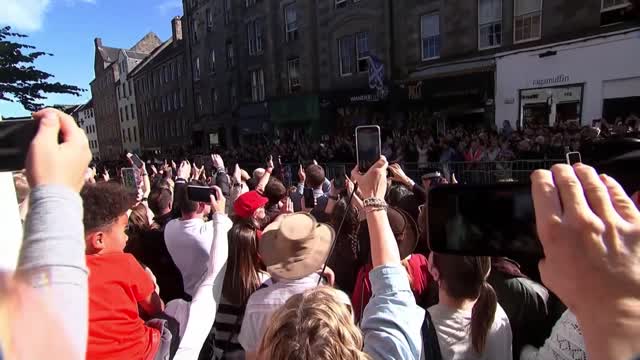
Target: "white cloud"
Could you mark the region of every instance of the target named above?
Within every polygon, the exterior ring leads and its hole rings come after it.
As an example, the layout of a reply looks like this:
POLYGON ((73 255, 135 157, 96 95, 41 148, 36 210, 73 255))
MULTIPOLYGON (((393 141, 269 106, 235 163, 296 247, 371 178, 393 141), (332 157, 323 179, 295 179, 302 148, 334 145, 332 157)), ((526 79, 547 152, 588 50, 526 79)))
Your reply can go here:
MULTIPOLYGON (((14 30, 26 32, 34 32, 39 30, 43 27, 43 22, 46 12, 50 9, 51 0, 3 0, 3 9, 0 13, 0 26, 11 26, 14 30)), ((97 0, 66 0, 67 6, 72 6, 78 3, 95 4, 97 0)))
POLYGON ((181 13, 182 9, 182 1, 180 0, 166 0, 156 6, 156 8, 161 14, 165 15, 171 12, 174 12, 179 10, 181 13))
POLYGON ((8 25, 16 30, 28 32, 40 30, 42 26, 44 15, 48 8, 51 0, 4 0, 3 11, 0 11, 0 25, 8 25))

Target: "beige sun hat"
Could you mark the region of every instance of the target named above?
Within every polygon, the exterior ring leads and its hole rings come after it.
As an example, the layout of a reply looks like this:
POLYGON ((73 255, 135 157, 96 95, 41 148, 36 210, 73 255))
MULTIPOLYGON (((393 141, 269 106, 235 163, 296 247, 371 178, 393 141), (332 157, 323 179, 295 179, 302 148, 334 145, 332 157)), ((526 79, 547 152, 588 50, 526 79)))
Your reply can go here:
POLYGON ((264 229, 259 246, 260 255, 269 273, 280 278, 293 280, 305 277, 321 269, 328 256, 335 238, 335 232, 330 226, 317 222, 313 216, 307 213, 295 213, 287 215, 282 215, 264 229))

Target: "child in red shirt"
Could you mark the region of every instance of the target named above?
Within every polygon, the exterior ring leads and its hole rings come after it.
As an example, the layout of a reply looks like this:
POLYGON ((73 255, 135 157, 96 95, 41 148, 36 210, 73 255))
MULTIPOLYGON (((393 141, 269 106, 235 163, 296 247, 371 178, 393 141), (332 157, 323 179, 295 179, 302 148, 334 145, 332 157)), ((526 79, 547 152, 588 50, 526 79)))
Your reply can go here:
POLYGON ((89 335, 86 359, 154 359, 160 353, 167 351, 166 341, 171 342, 171 334, 164 327, 163 320, 151 320, 152 327, 146 325, 138 313, 138 305, 150 316, 162 313, 164 305, 158 294, 158 289, 152 277, 131 255, 123 252, 128 238, 125 232, 128 224, 127 211, 131 204, 130 197, 119 184, 109 183, 98 183, 94 185, 86 185, 81 193, 83 201, 86 251, 86 260, 89 271, 89 335))

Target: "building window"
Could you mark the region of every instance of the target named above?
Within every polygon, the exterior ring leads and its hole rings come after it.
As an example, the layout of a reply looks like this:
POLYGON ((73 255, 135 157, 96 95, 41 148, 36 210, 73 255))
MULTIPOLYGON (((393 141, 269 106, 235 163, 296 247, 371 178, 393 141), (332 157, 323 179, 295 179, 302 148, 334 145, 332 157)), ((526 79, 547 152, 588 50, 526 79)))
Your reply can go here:
POLYGON ((288 74, 288 78, 289 92, 291 93, 295 93, 299 92, 301 88, 300 77, 299 68, 300 70, 300 58, 294 58, 287 61, 288 74))
POLYGON ((131 130, 131 128, 127 128, 128 140, 130 142, 132 141, 131 130))
POLYGON ((206 19, 207 31, 209 32, 212 30, 213 26, 213 16, 211 11, 208 7, 206 10, 206 19))
POLYGON ((125 129, 122 129, 122 141, 123 143, 127 141, 126 140, 125 129))
POLYGON ((173 62, 172 61, 169 65, 170 78, 172 81, 175 80, 175 70, 173 62))
POLYGON ((348 35, 338 39, 338 52, 339 58, 340 76, 346 76, 351 75, 353 71, 352 67, 353 59, 354 39, 352 35, 348 35))
POLYGON ((196 57, 195 65, 194 80, 196 81, 200 80, 200 64, 199 57, 196 57))
POLYGON ((180 58, 177 62, 176 66, 177 70, 177 78, 180 79, 182 74, 182 58, 180 58))
POLYGON ((187 89, 185 89, 184 92, 180 92, 180 107, 183 108, 184 106, 184 102, 187 95, 187 89))
POLYGON ((478 45, 479 49, 486 49, 500 46, 502 42, 502 0, 479 0, 478 9, 478 35, 479 33, 478 45))
POLYGON ((369 55, 368 36, 368 32, 361 32, 356 34, 356 43, 357 65, 357 72, 368 72, 369 66, 369 55))
POLYGON ((122 84, 123 98, 126 98, 127 96, 126 88, 126 84, 124 83, 122 84))
POLYGON ((129 92, 129 95, 132 96, 133 96, 132 86, 131 85, 131 81, 128 81, 127 84, 129 92))
POLYGON ((223 7, 224 15, 224 21, 225 25, 228 25, 230 23, 231 13, 231 0, 223 0, 224 2, 224 9, 223 7))
POLYGON ((235 64, 234 52, 233 43, 229 41, 229 42, 226 43, 227 66, 227 68, 233 68, 235 64))
POLYGON ((197 103, 198 115, 201 115, 203 111, 203 105, 202 96, 199 94, 197 94, 196 97, 197 103))
POLYGON ((194 18, 194 20, 192 20, 191 25, 193 36, 193 41, 196 42, 198 41, 198 31, 197 22, 194 18))
POLYGON ((179 105, 178 94, 177 92, 174 92, 173 97, 173 101, 174 107, 176 110, 179 109, 179 105))
POLYGON ((265 100, 264 74, 262 69, 250 71, 251 85, 251 93, 253 102, 260 102, 265 100))
POLYGON ((441 44, 440 35, 440 28, 439 13, 432 13, 421 16, 421 42, 422 60, 434 59, 439 57, 441 44))
POLYGON ((124 120, 124 112, 122 108, 120 108, 120 121, 123 122, 124 120))
POLYGON ((263 22, 261 19, 257 19, 247 24, 247 28, 248 44, 249 55, 254 55, 261 54, 263 50, 263 22))
POLYGON ((135 109, 133 104, 130 104, 131 116, 132 119, 135 119, 135 109))
POLYGON ((161 108, 162 112, 166 112, 166 101, 164 96, 161 96, 161 108))
POLYGON ((347 0, 335 0, 335 8, 341 8, 346 7, 347 3, 347 0))
POLYGON ((137 138, 137 129, 135 125, 133 128, 134 141, 138 142, 136 141, 138 141, 137 138))
POLYGON ((297 40, 298 38, 297 10, 296 3, 292 3, 285 6, 284 10, 285 24, 285 36, 287 42, 297 40))
POLYGON ((515 0, 514 7, 514 41, 515 43, 539 39, 541 36, 541 24, 542 4, 542 0, 515 0))
POLYGON ((628 0, 602 0, 601 3, 601 10, 602 12, 619 9, 621 8, 625 8, 631 4, 628 0))
POLYGON ((168 83, 170 78, 169 70, 168 66, 164 66, 164 77, 165 83, 168 83))
POLYGON ((236 84, 232 81, 230 81, 229 84, 229 96, 230 106, 234 108, 237 103, 237 97, 236 84))
POLYGON ((216 59, 215 54, 215 49, 211 49, 209 61, 209 69, 210 73, 215 73, 216 69, 215 64, 216 59))
POLYGON ((252 6, 256 4, 256 0, 245 0, 245 5, 248 9, 251 5, 252 6))
POLYGON ((212 88, 211 91, 211 106, 212 114, 214 115, 216 114, 218 98, 217 92, 215 88, 212 88))

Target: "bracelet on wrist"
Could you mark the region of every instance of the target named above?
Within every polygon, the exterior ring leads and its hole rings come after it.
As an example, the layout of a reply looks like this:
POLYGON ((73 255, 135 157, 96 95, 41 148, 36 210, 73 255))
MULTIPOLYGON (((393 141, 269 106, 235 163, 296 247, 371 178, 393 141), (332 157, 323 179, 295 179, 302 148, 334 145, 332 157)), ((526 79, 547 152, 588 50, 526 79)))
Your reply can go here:
POLYGON ((363 202, 363 206, 365 210, 374 209, 384 209, 388 208, 388 205, 384 199, 374 198, 376 197, 372 197, 365 199, 363 202))

